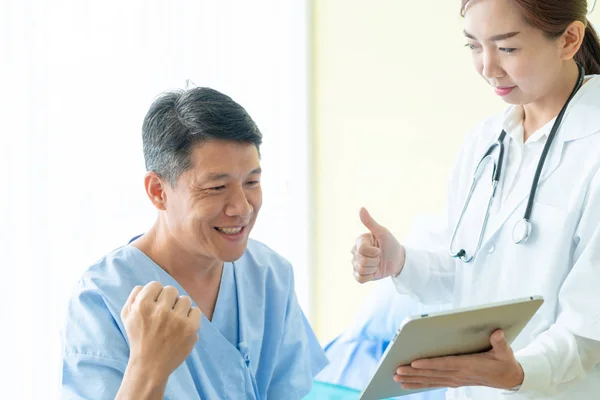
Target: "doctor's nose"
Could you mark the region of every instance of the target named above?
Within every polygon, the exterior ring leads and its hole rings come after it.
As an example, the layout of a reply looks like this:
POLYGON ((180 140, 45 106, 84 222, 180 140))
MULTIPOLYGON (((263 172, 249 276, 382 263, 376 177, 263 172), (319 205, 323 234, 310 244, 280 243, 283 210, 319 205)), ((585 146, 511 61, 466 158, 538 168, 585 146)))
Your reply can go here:
POLYGON ((481 65, 481 72, 482 76, 486 78, 489 81, 494 79, 501 78, 506 74, 497 61, 495 56, 490 52, 485 52, 482 56, 481 65))

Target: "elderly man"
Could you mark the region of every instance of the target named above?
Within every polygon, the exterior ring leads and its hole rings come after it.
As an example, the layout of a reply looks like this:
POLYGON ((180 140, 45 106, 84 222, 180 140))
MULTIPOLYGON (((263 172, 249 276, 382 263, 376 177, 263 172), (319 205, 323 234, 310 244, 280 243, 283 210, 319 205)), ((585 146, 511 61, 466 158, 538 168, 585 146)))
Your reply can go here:
POLYGON ((286 260, 263 244, 248 239, 262 204, 259 152, 262 135, 246 111, 228 96, 207 88, 195 88, 191 90, 165 93, 153 103, 143 122, 143 147, 147 171, 144 181, 147 196, 158 212, 158 217, 149 231, 107 255, 85 272, 70 302, 64 334, 62 393, 64 399, 300 399, 310 391, 313 377, 326 365, 327 360, 296 299, 292 266, 286 260))

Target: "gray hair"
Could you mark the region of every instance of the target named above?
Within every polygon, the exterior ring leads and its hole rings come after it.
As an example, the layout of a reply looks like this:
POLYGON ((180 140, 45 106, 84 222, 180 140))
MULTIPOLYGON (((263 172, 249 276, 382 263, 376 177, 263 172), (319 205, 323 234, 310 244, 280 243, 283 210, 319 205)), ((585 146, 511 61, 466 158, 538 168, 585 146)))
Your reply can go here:
POLYGON ((180 175, 192 166, 191 157, 192 150, 196 145, 211 140, 221 140, 252 144, 259 150, 262 140, 262 134, 245 109, 229 97, 213 89, 200 87, 187 90, 180 90, 163 93, 154 101, 145 117, 142 129, 143 151, 147 171, 153 171, 166 180, 173 188, 180 175))

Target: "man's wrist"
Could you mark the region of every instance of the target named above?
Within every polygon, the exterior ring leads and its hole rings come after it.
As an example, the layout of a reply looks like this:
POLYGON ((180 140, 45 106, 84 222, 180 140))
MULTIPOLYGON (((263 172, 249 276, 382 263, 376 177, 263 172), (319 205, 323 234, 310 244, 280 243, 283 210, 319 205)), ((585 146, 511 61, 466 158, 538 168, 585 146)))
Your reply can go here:
POLYGON ((159 393, 162 399, 169 375, 162 371, 153 364, 134 357, 129 359, 125 372, 123 380, 130 388, 135 388, 134 393, 139 396, 140 399, 154 399, 159 393))

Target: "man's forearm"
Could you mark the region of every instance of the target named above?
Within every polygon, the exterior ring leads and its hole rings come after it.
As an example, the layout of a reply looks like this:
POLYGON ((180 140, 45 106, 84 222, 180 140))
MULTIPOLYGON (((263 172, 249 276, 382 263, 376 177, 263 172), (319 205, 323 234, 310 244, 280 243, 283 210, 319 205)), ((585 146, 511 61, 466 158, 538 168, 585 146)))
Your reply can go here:
POLYGON ((130 360, 127 367, 119 390, 115 400, 163 400, 168 377, 161 374, 157 374, 155 370, 152 370, 152 366, 145 366, 130 360))

